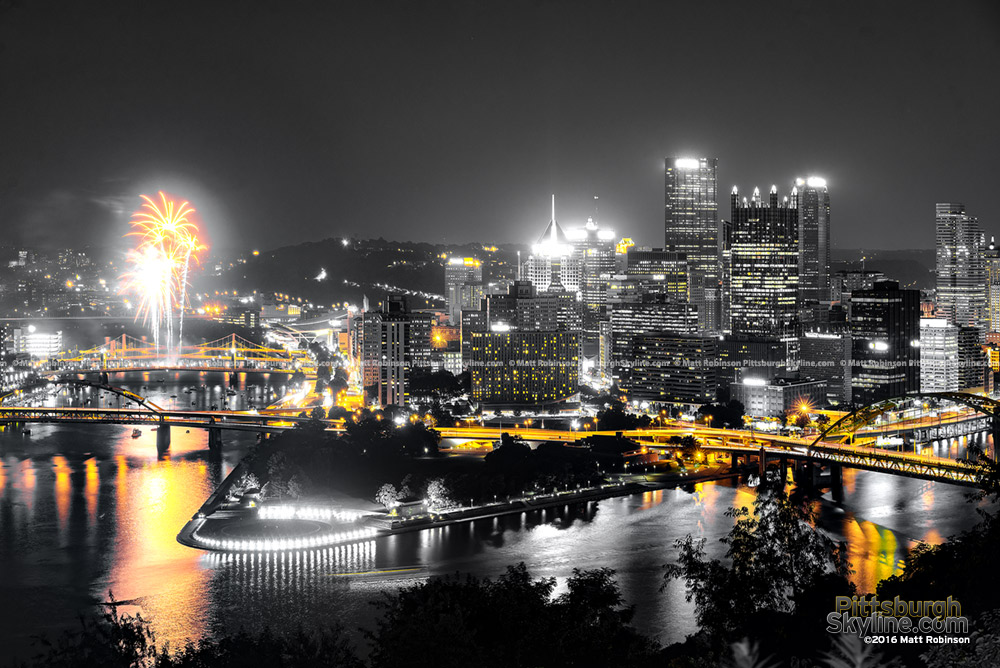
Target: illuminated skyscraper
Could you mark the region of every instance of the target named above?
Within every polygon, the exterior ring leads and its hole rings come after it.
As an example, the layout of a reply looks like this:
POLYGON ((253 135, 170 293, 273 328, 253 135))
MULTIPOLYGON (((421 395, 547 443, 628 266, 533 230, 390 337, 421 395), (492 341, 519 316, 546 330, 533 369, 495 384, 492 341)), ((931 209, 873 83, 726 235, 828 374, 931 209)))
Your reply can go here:
POLYGON ((472 302, 463 299, 463 293, 471 300, 477 296, 476 290, 472 289, 462 290, 466 286, 482 285, 482 267, 479 259, 472 257, 456 257, 450 257, 445 267, 445 292, 450 322, 455 325, 460 324, 461 312, 463 308, 470 309, 479 307, 478 301, 472 302))
POLYGON ((850 327, 852 339, 852 399, 857 404, 867 404, 920 391, 920 291, 900 289, 897 281, 879 281, 870 289, 855 290, 851 292, 850 327))
POLYGON ((580 258, 575 252, 572 244, 555 217, 555 198, 553 194, 552 201, 551 219, 545 229, 532 248, 532 253, 522 267, 524 279, 530 281, 538 292, 559 292, 564 291, 576 293, 581 291, 582 271, 580 258))
POLYGON ((697 306, 701 329, 717 332, 720 328, 720 228, 717 199, 717 158, 667 158, 665 162, 665 250, 682 253, 686 256, 691 272, 691 302, 697 306))
POLYGON ((830 299, 830 200, 825 179, 814 176, 797 180, 792 194, 797 195, 798 209, 799 262, 799 294, 801 300, 825 301, 830 299))
POLYGON ((959 390, 959 329, 942 318, 921 318, 920 323, 920 391, 925 392, 953 392, 959 390))
POLYGON ((986 327, 986 270, 984 254, 984 236, 976 218, 968 215, 962 203, 936 203, 936 257, 937 279, 937 304, 939 311, 953 324, 960 327, 986 327))
POLYGON ((578 228, 570 228, 566 233, 573 250, 573 254, 580 266, 580 290, 584 307, 589 314, 602 315, 606 304, 608 283, 615 269, 615 230, 600 227, 592 218, 588 218, 586 225, 578 228))
POLYGON ((772 187, 768 202, 763 201, 756 187, 750 200, 738 198, 738 190, 734 187, 731 200, 732 210, 730 254, 731 270, 731 330, 734 335, 781 337, 795 335, 797 310, 799 259, 797 204, 794 192, 791 201, 787 196, 779 202, 776 187, 772 187))
POLYGON ((995 239, 992 237, 984 253, 985 259, 987 310, 988 332, 1000 332, 1000 250, 995 243, 995 239))

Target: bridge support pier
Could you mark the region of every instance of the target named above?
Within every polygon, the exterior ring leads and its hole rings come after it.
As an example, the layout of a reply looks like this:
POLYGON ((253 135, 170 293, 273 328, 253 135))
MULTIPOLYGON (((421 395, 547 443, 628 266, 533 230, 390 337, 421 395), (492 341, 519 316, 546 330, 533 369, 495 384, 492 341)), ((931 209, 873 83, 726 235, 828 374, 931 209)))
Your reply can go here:
POLYGON ((844 467, 840 464, 830 464, 830 493, 835 503, 844 503, 844 467))
POLYGON ((995 457, 998 451, 997 448, 1000 443, 1000 414, 991 416, 991 432, 993 439, 995 457))
POLYGON ((208 443, 209 449, 212 454, 221 454, 223 443, 222 430, 218 428, 210 428, 208 431, 208 443))
POLYGON ((729 451, 730 459, 730 472, 736 472, 739 467, 739 454, 735 451, 729 451))
POLYGON ((234 386, 238 385, 239 380, 239 376, 237 372, 233 372, 229 374, 229 385, 234 386))
POLYGON ((170 427, 161 422, 158 427, 157 432, 157 448, 158 452, 164 452, 169 450, 171 438, 170 431, 170 427))
POLYGON ((110 381, 109 374, 105 371, 101 371, 99 379, 100 384, 105 385, 110 385, 110 381))

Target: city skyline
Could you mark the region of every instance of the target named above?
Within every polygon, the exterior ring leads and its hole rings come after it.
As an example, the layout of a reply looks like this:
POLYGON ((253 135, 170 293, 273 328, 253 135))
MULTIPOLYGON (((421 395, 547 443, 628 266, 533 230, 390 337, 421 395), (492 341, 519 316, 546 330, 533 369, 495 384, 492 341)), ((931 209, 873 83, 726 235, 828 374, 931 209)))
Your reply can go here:
POLYGON ((498 243, 523 239, 544 219, 548 194, 555 191, 564 203, 563 221, 584 221, 592 212, 592 196, 601 196, 599 223, 630 231, 641 243, 658 245, 662 159, 669 155, 710 155, 719 158, 719 187, 815 174, 828 180, 838 209, 833 248, 931 247, 934 225, 925 212, 937 201, 961 201, 977 211, 987 230, 1000 215, 991 193, 990 165, 998 147, 996 134, 980 132, 1000 111, 1000 92, 985 84, 1000 59, 1000 48, 989 30, 997 11, 990 3, 969 3, 964 13, 940 13, 931 5, 907 3, 905 27, 894 4, 835 4, 807 10, 795 3, 707 8, 548 2, 505 15, 484 5, 453 11, 443 6, 405 12, 406 22, 387 22, 377 10, 350 5, 285 15, 282 30, 273 30, 268 10, 218 3, 175 14, 159 12, 156 3, 122 12, 69 7, 56 23, 46 4, 0 7, 0 75, 19 91, 18 103, 0 110, 0 142, 9 158, 0 169, 0 221, 19 244, 47 242, 65 229, 100 244, 116 241, 107 231, 130 210, 136 193, 162 188, 199 204, 216 247, 233 247, 237 239, 264 248, 369 230, 373 237, 454 242, 480 240, 485 228, 498 243), (751 111, 729 100, 754 98, 766 81, 792 68, 802 74, 782 77, 786 103, 751 111), (796 132, 810 135, 809 143, 775 145, 770 138, 796 132), (954 49, 936 35, 962 33, 966 48, 954 49), (694 24, 709 26, 709 39, 679 28, 659 29, 694 24), (67 90, 74 99, 72 113, 63 120, 67 90), (359 77, 362 63, 374 76, 359 77))
POLYGON ((1000 666, 996 570, 988 567, 1000 544, 1000 201, 993 196, 1000 110, 1000 3, 842 2, 679 3, 650 0, 398 0, 325 2, 0 0, 0 435, 0 565, 7 599, 31 604, 0 606, 0 665, 281 665, 368 668, 686 668, 690 666, 1000 666))

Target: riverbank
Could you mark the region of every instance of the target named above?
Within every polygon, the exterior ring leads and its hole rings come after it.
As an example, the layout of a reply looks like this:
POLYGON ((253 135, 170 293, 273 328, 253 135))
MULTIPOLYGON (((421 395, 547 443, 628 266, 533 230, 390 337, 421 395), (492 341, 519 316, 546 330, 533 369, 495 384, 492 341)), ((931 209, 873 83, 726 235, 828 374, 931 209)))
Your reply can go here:
POLYGON ((257 507, 223 507, 227 494, 243 473, 238 466, 212 494, 199 511, 178 533, 177 542, 196 549, 220 552, 262 552, 332 548, 374 538, 423 530, 560 506, 726 479, 737 478, 739 474, 720 467, 692 474, 666 473, 621 476, 618 481, 592 487, 538 494, 476 506, 428 512, 409 518, 395 518, 383 513, 370 513, 345 517, 340 511, 282 505, 289 512, 283 513, 266 512, 267 504, 257 507))

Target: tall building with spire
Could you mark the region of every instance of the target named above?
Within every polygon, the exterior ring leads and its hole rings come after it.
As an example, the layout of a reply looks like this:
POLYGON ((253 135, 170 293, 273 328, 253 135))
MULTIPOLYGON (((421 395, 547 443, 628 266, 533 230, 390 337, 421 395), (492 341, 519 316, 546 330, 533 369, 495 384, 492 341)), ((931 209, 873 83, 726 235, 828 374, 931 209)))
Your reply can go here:
POLYGON ((719 331, 721 327, 720 223, 718 216, 717 189, 717 158, 703 158, 673 157, 665 159, 665 249, 685 254, 691 273, 691 301, 698 309, 700 328, 709 331, 719 331))
POLYGON ((799 263, 799 293, 801 301, 828 301, 830 297, 830 201, 826 180, 815 176, 804 178, 797 178, 793 190, 793 196, 797 196, 798 208, 799 263))
POLYGON ((574 247, 555 217, 555 195, 552 200, 550 221, 532 248, 532 253, 522 266, 522 278, 531 282, 538 292, 581 292, 582 273, 580 259, 574 251, 574 247))
POLYGON ((986 327, 986 292, 987 288, 984 235, 976 218, 967 214, 965 207, 962 203, 936 203, 936 248, 937 304, 939 312, 950 322, 959 327, 986 327))
POLYGON ((799 287, 798 205, 795 194, 779 201, 776 186, 772 186, 768 200, 762 199, 758 188, 754 189, 752 197, 740 200, 737 187, 733 188, 731 199, 732 214, 729 250, 731 266, 731 330, 734 335, 781 337, 794 336, 797 324, 797 302, 799 287))

